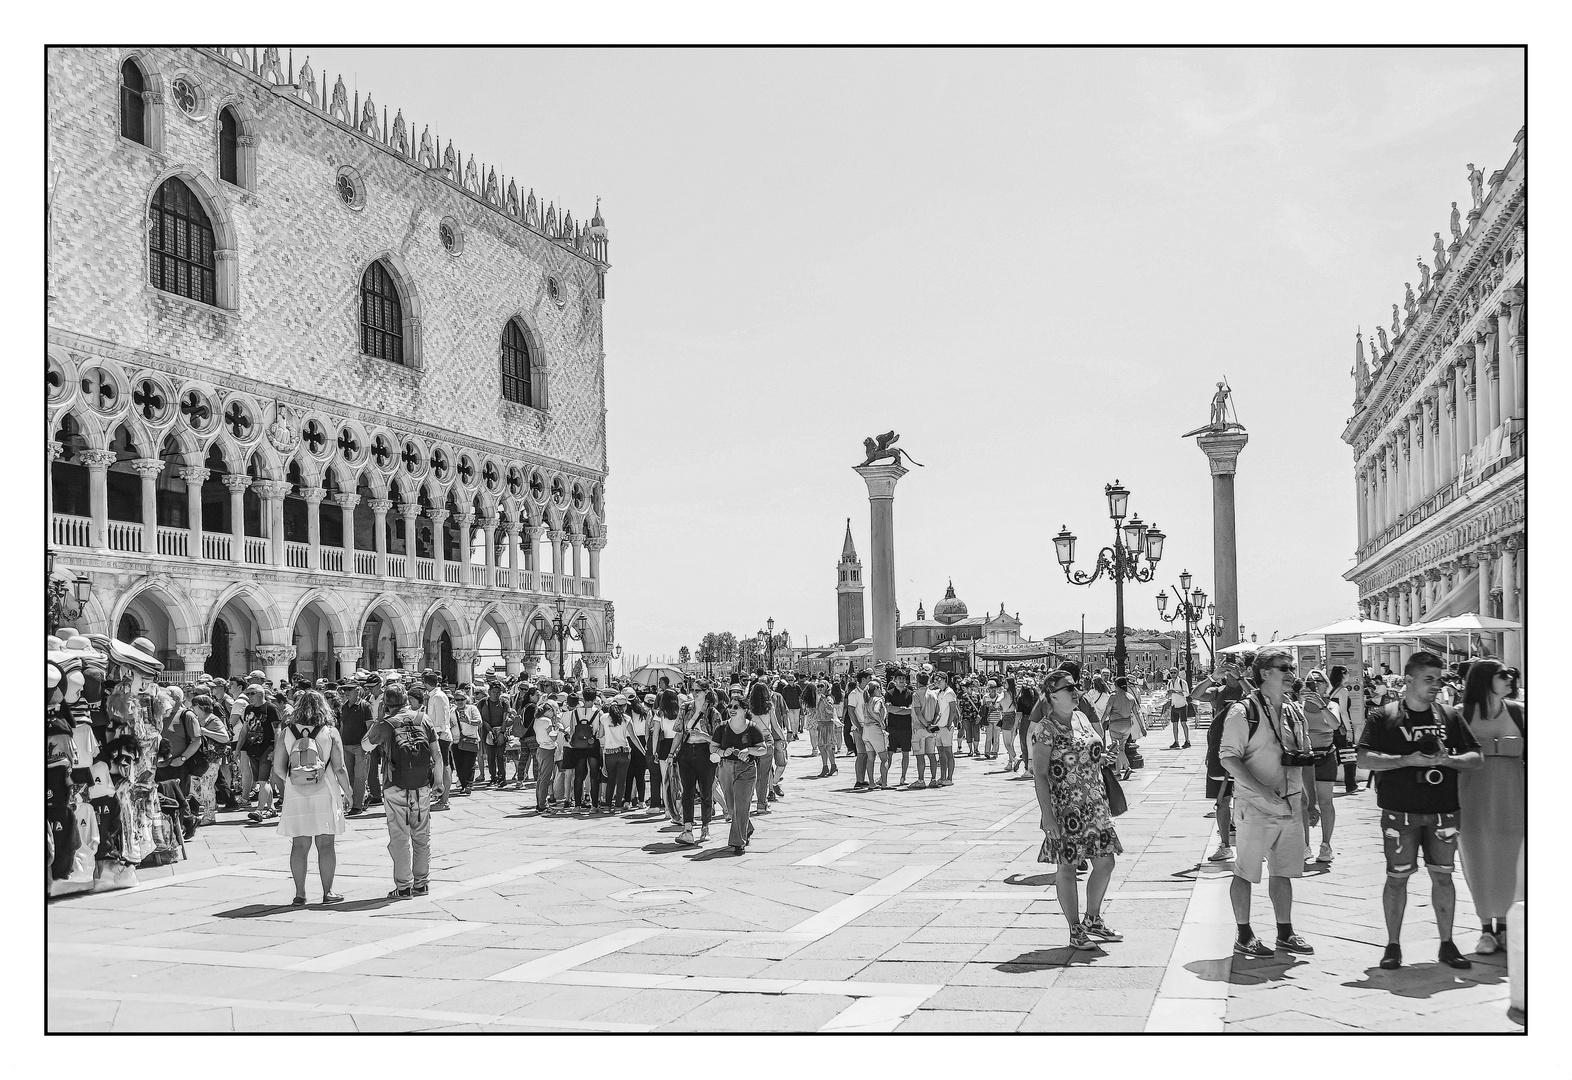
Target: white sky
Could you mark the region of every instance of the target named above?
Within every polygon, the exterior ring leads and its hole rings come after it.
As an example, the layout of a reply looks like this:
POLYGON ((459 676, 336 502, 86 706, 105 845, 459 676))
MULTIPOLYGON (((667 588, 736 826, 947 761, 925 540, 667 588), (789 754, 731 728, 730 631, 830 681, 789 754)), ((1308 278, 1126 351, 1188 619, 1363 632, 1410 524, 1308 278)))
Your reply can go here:
MULTIPOLYGON (((1131 508, 1169 533, 1162 584, 1187 566, 1212 594, 1210 482, 1203 454, 1178 436, 1204 423, 1214 381, 1226 375, 1250 437, 1237 481, 1241 620, 1264 639, 1352 613, 1356 522, 1351 450, 1338 437, 1352 410, 1353 331, 1384 324, 1457 199, 1467 208, 1466 164, 1500 168, 1523 121, 1523 56, 1518 50, 1104 51, 723 51, 357 50, 312 50, 312 64, 440 136, 584 218, 599 194, 612 239, 606 322, 610 468, 603 594, 616 602, 618 640, 639 655, 672 653, 712 630, 751 634, 767 619, 816 645, 835 638, 834 572, 847 516, 867 569, 868 507, 857 464, 863 437, 894 428, 918 461, 895 498, 897 599, 905 620, 940 598, 949 578, 974 614, 1006 604, 1032 637, 1113 624, 1113 586, 1070 587, 1052 558, 1051 536, 1065 523, 1080 537, 1079 566, 1109 537, 1102 485, 1117 478, 1133 491, 1131 508)), ((1156 582, 1127 589, 1127 623, 1154 626, 1156 582)))

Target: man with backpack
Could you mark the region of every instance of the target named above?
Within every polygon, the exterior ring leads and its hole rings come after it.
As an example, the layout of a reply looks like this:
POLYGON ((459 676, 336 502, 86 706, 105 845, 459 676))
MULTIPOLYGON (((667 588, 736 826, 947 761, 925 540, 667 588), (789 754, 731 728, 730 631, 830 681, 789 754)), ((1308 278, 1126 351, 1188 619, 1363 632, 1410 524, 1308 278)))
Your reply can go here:
POLYGON ((248 816, 251 821, 260 822, 277 816, 274 806, 274 791, 271 783, 275 740, 282 721, 277 707, 268 700, 267 686, 260 682, 250 682, 246 688, 247 707, 244 711, 242 723, 245 733, 241 745, 241 751, 249 768, 243 771, 243 779, 248 791, 255 785, 256 799, 255 808, 248 816))
POLYGON ((380 747, 383 751, 383 797, 395 885, 388 897, 395 900, 427 895, 429 888, 431 814, 436 800, 445 794, 440 785, 443 763, 436 732, 419 712, 408 708, 405 689, 395 681, 384 689, 382 716, 370 728, 362 744, 368 751, 380 747))

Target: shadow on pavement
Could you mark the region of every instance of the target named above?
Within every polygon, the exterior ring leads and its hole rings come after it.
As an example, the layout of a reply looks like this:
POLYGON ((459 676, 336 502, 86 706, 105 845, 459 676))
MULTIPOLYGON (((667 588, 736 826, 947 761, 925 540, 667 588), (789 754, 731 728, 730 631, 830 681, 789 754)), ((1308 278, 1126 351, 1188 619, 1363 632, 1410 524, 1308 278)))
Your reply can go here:
MULTIPOLYGON (((1293 954, 1279 954, 1270 959, 1256 959, 1232 955, 1227 982, 1240 986, 1254 986, 1286 979, 1294 968, 1308 964, 1307 960, 1293 954)), ((1199 961, 1185 964, 1185 968, 1205 981, 1223 981, 1216 976, 1228 961, 1226 960, 1199 961)))
POLYGON ((296 909, 287 904, 251 904, 221 912, 214 913, 213 917, 218 918, 240 919, 261 918, 273 915, 287 913, 296 909))
POLYGON ((655 843, 644 845, 641 850, 648 854, 665 854, 687 850, 689 846, 675 843, 660 843, 655 843))
POLYGON ((1008 885, 1014 885, 1040 887, 1054 887, 1056 883, 1056 874, 1052 873, 1031 875, 1012 874, 1004 879, 1004 883, 1008 885))
POLYGON ((1475 967, 1463 974, 1437 961, 1409 966, 1392 971, 1374 967, 1367 968, 1363 979, 1342 983, 1352 988, 1381 990, 1396 996, 1417 999, 1427 999, 1442 991, 1465 988, 1474 985, 1499 985, 1507 980, 1505 968, 1481 964, 1476 959, 1475 967))
POLYGON ((1079 950, 1068 947, 1051 948, 1024 953, 1012 960, 995 965, 996 970, 1007 973, 1023 973, 1046 967, 1064 967, 1079 964, 1089 964, 1097 958, 1108 956, 1100 944, 1092 950, 1079 950))
POLYGON ((688 857, 690 861, 706 861, 718 858, 737 858, 742 856, 736 854, 729 846, 724 845, 710 848, 688 857))

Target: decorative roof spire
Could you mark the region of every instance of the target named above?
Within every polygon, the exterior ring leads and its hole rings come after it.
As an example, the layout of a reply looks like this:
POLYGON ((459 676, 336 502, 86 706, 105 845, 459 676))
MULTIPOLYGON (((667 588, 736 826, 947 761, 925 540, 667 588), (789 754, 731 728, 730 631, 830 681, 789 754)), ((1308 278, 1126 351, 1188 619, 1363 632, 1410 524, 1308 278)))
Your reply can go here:
POLYGON ((953 586, 953 579, 951 579, 948 584, 945 596, 945 599, 954 599, 956 595, 953 586))
POLYGON ((847 518, 845 537, 843 543, 842 560, 855 560, 857 559, 850 527, 850 517, 847 518))
POLYGON ((605 223, 600 212, 600 197, 597 195, 594 213, 590 223, 592 227, 604 227, 605 223))
POLYGON ((922 602, 920 599, 916 617, 918 622, 925 621, 926 617, 925 610, 922 602))

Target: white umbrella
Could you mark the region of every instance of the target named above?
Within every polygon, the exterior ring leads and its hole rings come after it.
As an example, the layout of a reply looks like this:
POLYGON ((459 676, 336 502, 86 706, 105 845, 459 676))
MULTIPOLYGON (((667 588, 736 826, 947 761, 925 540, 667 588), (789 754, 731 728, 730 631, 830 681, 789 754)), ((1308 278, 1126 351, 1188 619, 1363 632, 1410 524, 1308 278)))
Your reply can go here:
POLYGON ((1316 635, 1300 635, 1270 643, 1278 646, 1300 648, 1320 647, 1324 646, 1324 639, 1316 635))
POLYGON ((629 681, 635 684, 648 687, 656 686, 660 677, 667 677, 672 686, 682 686, 684 679, 683 672, 676 668, 668 665, 650 664, 638 668, 628 676, 629 681))
POLYGON ((1382 621, 1355 617, 1338 621, 1304 631, 1297 637, 1356 634, 1367 635, 1377 635, 1387 633, 1406 633, 1410 628, 1382 621))
POLYGON ((1521 623, 1513 621, 1484 616, 1477 613, 1464 613, 1459 615, 1439 619, 1429 622, 1406 627, 1405 631, 1417 634, 1434 635, 1506 632, 1522 630, 1521 623))
POLYGON ((1259 644, 1248 642, 1241 642, 1234 645, 1216 650, 1218 654, 1240 654, 1255 651, 1259 648, 1259 644))

